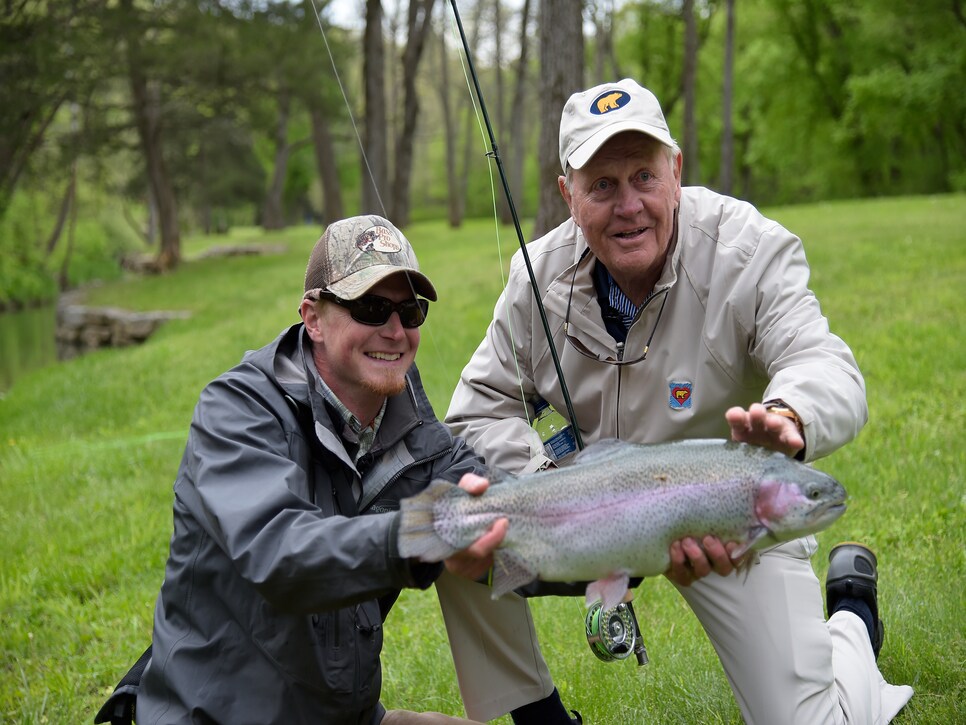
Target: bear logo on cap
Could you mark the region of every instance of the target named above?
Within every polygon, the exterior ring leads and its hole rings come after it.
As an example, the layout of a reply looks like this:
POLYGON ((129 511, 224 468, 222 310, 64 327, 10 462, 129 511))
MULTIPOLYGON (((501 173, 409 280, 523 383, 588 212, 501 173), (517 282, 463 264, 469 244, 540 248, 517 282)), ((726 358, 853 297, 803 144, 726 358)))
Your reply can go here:
POLYGON ((598 115, 602 115, 620 108, 626 105, 631 99, 630 95, 626 92, 617 90, 618 91, 608 91, 600 95, 592 102, 591 109, 591 113, 598 115))

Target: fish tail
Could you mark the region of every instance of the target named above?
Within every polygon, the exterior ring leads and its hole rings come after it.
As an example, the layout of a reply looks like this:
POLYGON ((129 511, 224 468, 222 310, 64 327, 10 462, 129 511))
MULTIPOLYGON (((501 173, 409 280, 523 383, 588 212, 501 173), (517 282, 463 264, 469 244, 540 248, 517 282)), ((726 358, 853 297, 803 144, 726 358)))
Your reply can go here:
POLYGON ((403 558, 416 558, 425 562, 434 562, 443 561, 458 550, 439 536, 435 528, 435 504, 442 497, 450 493, 454 488, 453 484, 438 480, 432 482, 420 493, 412 497, 404 499, 400 502, 400 518, 397 541, 399 553, 403 558))

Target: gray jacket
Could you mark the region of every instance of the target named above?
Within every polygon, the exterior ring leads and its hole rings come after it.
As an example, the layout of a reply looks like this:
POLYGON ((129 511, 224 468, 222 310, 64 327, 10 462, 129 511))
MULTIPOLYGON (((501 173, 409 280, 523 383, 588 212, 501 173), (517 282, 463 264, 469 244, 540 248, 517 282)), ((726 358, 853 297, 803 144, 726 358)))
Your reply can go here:
POLYGON ((152 657, 142 679, 136 708, 138 725, 181 722, 260 723, 379 723, 385 710, 380 706, 382 623, 402 587, 427 588, 441 572, 441 565, 416 564, 397 555, 398 502, 439 477, 456 482, 464 472, 483 472, 482 462, 435 418, 414 366, 409 373, 407 390, 391 398, 372 449, 354 466, 340 439, 342 420, 332 417, 317 390, 310 354, 305 354, 301 324, 294 326, 208 385, 199 398, 175 486, 174 528, 165 575, 155 612, 152 657), (363 492, 359 501, 350 492, 354 483, 363 492), (302 433, 314 427, 317 441, 302 433))

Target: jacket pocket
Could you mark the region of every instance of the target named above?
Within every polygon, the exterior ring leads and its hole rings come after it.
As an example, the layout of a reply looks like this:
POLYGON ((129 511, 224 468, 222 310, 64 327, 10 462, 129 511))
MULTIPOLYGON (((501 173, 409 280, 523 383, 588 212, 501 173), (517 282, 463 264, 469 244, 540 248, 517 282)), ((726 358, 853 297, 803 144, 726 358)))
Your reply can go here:
POLYGON ((348 710, 360 710, 373 706, 378 699, 381 683, 379 659, 382 645, 381 620, 377 601, 373 600, 362 604, 310 615, 281 615, 265 603, 264 616, 253 617, 250 624, 252 639, 261 652, 272 662, 280 681, 295 683, 348 710))
POLYGON ((377 698, 381 683, 379 659, 382 645, 382 625, 378 603, 374 599, 358 605, 316 615, 312 618, 316 641, 316 655, 324 689, 337 694, 355 694, 364 702, 372 696, 377 698))

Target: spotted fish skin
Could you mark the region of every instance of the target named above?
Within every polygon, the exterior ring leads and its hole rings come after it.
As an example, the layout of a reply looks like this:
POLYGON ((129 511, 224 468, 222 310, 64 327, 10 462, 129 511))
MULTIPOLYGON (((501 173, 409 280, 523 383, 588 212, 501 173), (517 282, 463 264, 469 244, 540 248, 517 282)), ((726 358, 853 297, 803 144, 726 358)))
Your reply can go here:
POLYGON ((629 578, 659 575, 668 569, 670 543, 687 536, 698 538, 709 535, 740 544, 735 556, 825 529, 845 511, 846 490, 833 478, 786 456, 760 447, 716 439, 643 445, 614 440, 599 441, 581 452, 569 466, 501 480, 480 496, 472 496, 450 482, 436 481, 418 495, 402 500, 398 544, 401 556, 437 562, 470 545, 501 517, 509 519, 508 533, 494 555, 493 598, 539 578, 544 581, 589 581, 587 601, 602 599, 605 606, 614 606, 626 592, 629 578))

